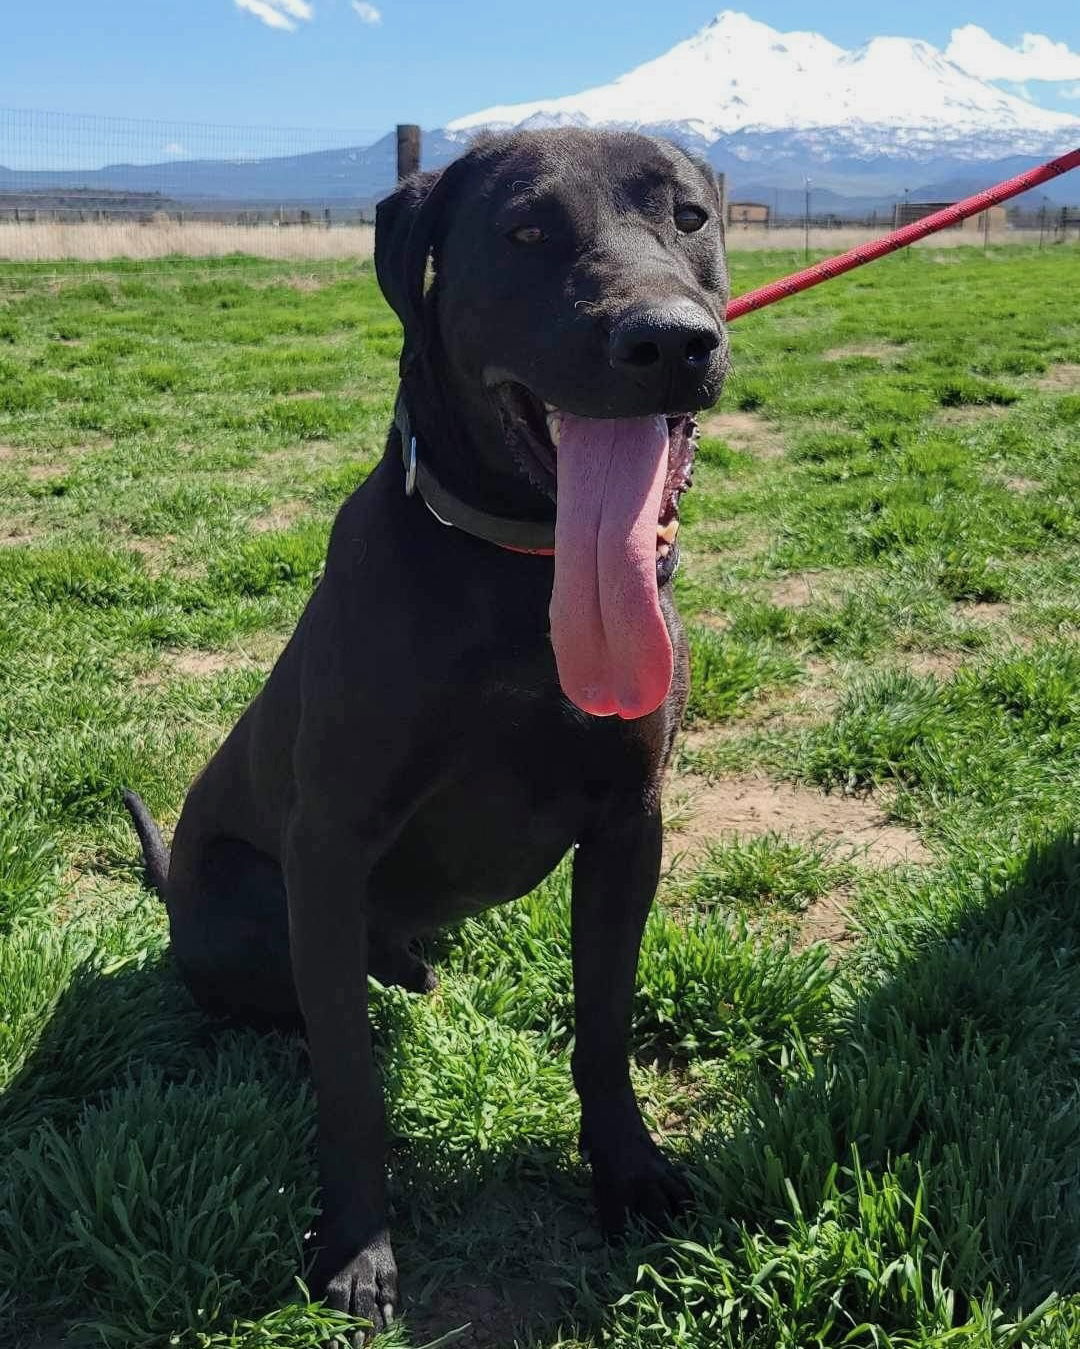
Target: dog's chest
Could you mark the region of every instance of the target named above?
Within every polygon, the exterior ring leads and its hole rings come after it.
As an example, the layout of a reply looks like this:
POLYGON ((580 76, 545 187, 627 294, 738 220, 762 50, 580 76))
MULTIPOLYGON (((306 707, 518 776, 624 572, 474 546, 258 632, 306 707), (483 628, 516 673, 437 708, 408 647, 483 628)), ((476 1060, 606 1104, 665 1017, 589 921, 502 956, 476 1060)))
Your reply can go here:
POLYGON ((571 709, 515 699, 471 738, 469 753, 453 766, 406 826, 373 879, 378 902, 406 926, 435 927, 527 893, 550 872, 596 816, 624 801, 629 809, 641 799, 655 770, 645 749, 614 725, 590 725, 571 709))

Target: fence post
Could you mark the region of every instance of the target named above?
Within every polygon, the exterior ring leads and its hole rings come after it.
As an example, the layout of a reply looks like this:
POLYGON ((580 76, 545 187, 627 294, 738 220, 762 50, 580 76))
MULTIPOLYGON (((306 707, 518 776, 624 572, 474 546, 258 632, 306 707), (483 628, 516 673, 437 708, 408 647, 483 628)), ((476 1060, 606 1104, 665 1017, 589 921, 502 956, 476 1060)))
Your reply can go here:
POLYGON ((722 227, 726 228, 728 223, 727 214, 728 207, 726 183, 726 173, 717 171, 716 176, 718 192, 720 204, 720 210, 722 227))
POLYGON ((420 167, 421 141, 421 128, 415 124, 397 124, 397 177, 399 181, 418 171, 420 167))
POLYGON ((809 177, 804 176, 804 260, 809 260, 810 250, 810 193, 811 181, 809 177))

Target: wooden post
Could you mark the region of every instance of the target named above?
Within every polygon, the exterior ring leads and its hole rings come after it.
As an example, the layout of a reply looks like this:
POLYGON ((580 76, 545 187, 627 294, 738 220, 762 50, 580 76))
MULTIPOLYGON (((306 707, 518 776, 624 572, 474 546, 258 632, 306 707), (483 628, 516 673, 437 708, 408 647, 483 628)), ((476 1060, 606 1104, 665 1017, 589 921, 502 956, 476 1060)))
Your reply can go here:
POLYGON ((810 253, 810 178, 804 176, 804 260, 808 261, 810 253))
POLYGON ((398 124, 397 129, 397 177, 399 181, 418 171, 420 167, 421 139, 421 128, 414 124, 398 124))
POLYGON ((728 223, 727 214, 728 209, 726 183, 726 174, 722 172, 716 172, 716 178, 720 203, 721 221, 725 229, 728 223))

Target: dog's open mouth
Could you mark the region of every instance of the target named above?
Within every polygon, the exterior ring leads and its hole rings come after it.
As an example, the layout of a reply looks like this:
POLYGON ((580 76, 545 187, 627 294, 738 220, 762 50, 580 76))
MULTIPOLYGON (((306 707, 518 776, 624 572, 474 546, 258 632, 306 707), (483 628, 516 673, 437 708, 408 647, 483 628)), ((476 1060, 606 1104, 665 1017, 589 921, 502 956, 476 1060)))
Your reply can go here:
MULTIPOLYGON (((520 467, 538 489, 555 499, 558 474, 558 455, 565 413, 532 394, 523 384, 507 381, 495 385, 492 390, 501 416, 508 443, 520 467)), ((656 560, 658 582, 663 584, 670 580, 678 564, 679 499, 690 486, 698 431, 696 420, 691 414, 665 415, 668 433, 668 463, 657 523, 656 560)))
POLYGON ((690 484, 697 425, 689 414, 609 418, 580 416, 547 403, 517 382, 503 381, 493 387, 510 449, 534 484, 556 500, 555 566, 550 613, 552 642, 562 690, 575 705, 592 715, 637 718, 654 711, 666 698, 673 678, 674 654, 659 595, 660 587, 671 578, 678 560, 678 499, 690 484))

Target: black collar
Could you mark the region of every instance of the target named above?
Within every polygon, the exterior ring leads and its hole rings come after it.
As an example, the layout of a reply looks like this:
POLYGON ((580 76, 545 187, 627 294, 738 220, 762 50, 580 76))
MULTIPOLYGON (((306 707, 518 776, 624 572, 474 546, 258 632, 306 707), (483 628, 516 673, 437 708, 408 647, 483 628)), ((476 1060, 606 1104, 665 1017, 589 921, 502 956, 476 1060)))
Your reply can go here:
POLYGON ((400 435, 405 479, 405 494, 410 496, 417 492, 433 515, 444 525, 455 527, 471 535, 511 551, 549 555, 554 555, 555 521, 528 521, 511 519, 490 514, 461 501, 446 489, 419 457, 416 436, 412 429, 402 390, 398 389, 393 421, 400 435))

